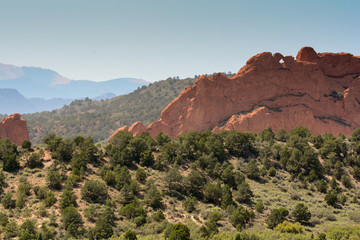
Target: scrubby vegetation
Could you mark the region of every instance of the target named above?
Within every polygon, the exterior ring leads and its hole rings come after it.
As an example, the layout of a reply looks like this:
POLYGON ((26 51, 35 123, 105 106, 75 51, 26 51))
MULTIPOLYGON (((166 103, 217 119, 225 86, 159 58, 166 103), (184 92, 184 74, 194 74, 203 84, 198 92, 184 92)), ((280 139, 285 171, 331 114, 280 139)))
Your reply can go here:
POLYGON ((356 129, 348 139, 342 134, 337 137, 330 134, 314 136, 305 127, 297 127, 288 133, 283 130, 276 134, 269 128, 258 134, 224 131, 217 133, 207 131, 200 133, 194 131, 182 134, 174 140, 161 133, 155 140, 146 132, 137 137, 128 132, 119 132, 108 145, 94 144, 93 138, 77 136, 72 139, 65 139, 54 134, 44 136, 40 145, 33 145, 26 142, 19 147, 7 140, 0 140, 0 158, 2 169, 0 176, 1 199, 0 212, 0 230, 2 238, 37 239, 234 239, 357 239, 360 235, 359 175, 360 163, 360 129, 356 129))

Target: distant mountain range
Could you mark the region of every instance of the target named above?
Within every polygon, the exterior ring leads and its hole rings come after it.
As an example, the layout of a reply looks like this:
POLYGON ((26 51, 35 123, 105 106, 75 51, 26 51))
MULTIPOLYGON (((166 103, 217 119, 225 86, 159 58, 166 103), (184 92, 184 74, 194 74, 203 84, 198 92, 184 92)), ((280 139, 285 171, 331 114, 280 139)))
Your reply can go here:
POLYGON ((95 100, 108 99, 120 95, 129 93, 141 86, 149 84, 142 79, 130 78, 120 78, 101 82, 97 82, 85 80, 71 80, 62 76, 56 72, 51 70, 33 67, 19 67, 0 63, 0 87, 1 91, 0 100, 0 113, 4 113, 9 114, 14 112, 27 113, 31 113, 40 111, 51 110, 59 108, 75 99, 83 99, 87 97, 95 100))

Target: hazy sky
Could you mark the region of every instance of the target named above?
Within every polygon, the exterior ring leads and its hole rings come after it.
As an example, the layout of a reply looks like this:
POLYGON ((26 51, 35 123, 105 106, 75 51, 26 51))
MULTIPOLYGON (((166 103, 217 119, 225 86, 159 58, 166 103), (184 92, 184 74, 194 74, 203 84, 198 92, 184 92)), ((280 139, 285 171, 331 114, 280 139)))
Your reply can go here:
POLYGON ((106 80, 121 77, 137 77, 151 82, 174 76, 187 77, 197 74, 229 71, 237 72, 251 56, 263 51, 280 52, 286 55, 295 55, 302 46, 312 46, 318 52, 349 52, 355 55, 360 55, 360 0, 354 0, 236 0, 65 0, 0 0, 0 62, 20 66, 33 66, 52 69, 71 79, 106 80))

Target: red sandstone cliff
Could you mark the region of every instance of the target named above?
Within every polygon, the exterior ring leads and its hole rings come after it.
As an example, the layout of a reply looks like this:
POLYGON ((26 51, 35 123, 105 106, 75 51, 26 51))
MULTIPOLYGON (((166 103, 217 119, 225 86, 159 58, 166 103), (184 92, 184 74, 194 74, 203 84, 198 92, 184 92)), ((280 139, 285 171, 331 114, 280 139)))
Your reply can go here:
POLYGON ((132 127, 128 130, 137 129, 132 133, 139 135, 143 130, 147 131, 154 137, 163 132, 174 138, 184 131, 195 130, 201 131, 210 128, 216 131, 223 129, 258 132, 268 127, 272 128, 275 132, 282 128, 288 131, 297 126, 302 125, 308 127, 314 135, 330 132, 336 135, 342 132, 349 135, 353 129, 360 127, 360 58, 347 53, 316 53, 311 47, 303 47, 297 55, 296 60, 290 56, 283 56, 279 53, 264 52, 256 55, 249 59, 236 75, 230 78, 220 73, 214 75, 210 78, 206 76, 199 77, 193 87, 188 87, 162 111, 160 120, 152 123, 146 128, 132 127))
POLYGON ((29 140, 29 136, 28 132, 27 123, 25 119, 21 119, 21 115, 19 113, 15 113, 5 118, 0 122, 0 139, 2 139, 9 138, 10 140, 18 145, 22 145, 20 144, 25 140, 29 140))

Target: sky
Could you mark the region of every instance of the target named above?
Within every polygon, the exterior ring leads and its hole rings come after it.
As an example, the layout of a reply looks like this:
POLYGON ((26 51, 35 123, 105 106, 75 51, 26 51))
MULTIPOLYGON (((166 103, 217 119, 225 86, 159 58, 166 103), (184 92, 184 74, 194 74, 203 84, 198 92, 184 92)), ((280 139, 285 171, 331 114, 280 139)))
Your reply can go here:
POLYGON ((164 0, 15 0, 0 0, 0 63, 22 66, 31 66, 51 69, 70 79, 101 81, 123 77, 139 78, 152 82, 175 76, 183 78, 201 74, 219 72, 237 72, 250 57, 260 52, 269 51, 295 56, 302 46, 311 46, 318 52, 347 52, 360 56, 360 0, 301 0, 164 0))

